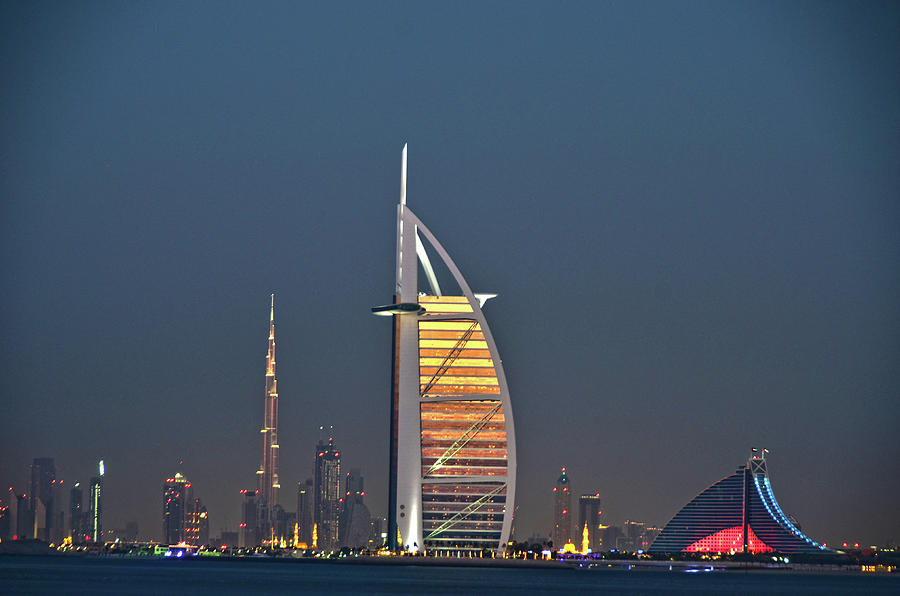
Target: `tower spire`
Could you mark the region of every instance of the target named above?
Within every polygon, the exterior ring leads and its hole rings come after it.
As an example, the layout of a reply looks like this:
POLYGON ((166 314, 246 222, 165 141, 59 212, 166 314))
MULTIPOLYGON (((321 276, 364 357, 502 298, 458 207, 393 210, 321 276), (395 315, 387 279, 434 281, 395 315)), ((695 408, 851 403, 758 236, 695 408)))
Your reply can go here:
POLYGON ((257 535, 265 540, 272 539, 273 518, 272 513, 275 506, 279 504, 279 484, 278 465, 279 461, 278 427, 278 398, 276 373, 274 312, 274 292, 270 297, 270 323, 266 361, 266 385, 264 403, 264 424, 261 430, 263 437, 263 451, 261 465, 257 475, 258 479, 259 531, 257 535))
POLYGON ((407 176, 407 146, 409 145, 405 143, 402 152, 401 181, 401 205, 406 205, 406 198, 407 176))

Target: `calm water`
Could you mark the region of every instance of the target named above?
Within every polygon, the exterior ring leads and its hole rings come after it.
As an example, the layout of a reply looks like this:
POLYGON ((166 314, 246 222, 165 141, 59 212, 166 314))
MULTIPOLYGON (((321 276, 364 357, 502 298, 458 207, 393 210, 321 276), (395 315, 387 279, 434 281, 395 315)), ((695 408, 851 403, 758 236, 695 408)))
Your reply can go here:
POLYGON ((352 565, 317 562, 132 559, 0 556, 0 593, 5 594, 227 594, 478 594, 557 594, 562 593, 667 594, 900 594, 900 578, 889 575, 872 576, 848 575, 807 575, 772 572, 720 572, 692 574, 661 571, 520 569, 502 569, 352 565))

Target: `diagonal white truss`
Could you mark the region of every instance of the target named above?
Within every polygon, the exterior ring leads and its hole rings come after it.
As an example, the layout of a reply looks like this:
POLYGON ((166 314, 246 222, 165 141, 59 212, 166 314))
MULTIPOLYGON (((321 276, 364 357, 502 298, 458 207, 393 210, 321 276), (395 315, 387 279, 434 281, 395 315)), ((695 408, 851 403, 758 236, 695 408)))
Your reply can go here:
POLYGON ((472 424, 435 462, 424 475, 428 476, 443 466, 446 461, 453 457, 471 441, 488 423, 500 410, 502 406, 502 402, 497 402, 497 404, 479 420, 472 424))
POLYGON ((427 536, 426 540, 430 539, 452 528, 452 526, 468 517, 479 510, 490 501, 489 500, 501 492, 507 485, 503 484, 471 503, 465 508, 447 520, 427 536))

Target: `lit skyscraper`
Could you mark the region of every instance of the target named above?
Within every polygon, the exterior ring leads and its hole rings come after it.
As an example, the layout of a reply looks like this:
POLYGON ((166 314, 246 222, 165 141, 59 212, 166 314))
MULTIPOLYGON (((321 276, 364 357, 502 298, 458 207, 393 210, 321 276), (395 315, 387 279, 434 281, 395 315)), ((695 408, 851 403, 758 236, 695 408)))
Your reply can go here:
POLYGON ((242 520, 239 527, 239 536, 238 545, 242 548, 248 548, 258 545, 260 541, 258 516, 259 512, 258 500, 259 490, 240 490, 242 498, 241 512, 242 516, 242 520))
POLYGON ((258 503, 259 509, 258 522, 261 527, 261 540, 268 540, 273 528, 272 511, 279 502, 278 450, 279 446, 277 437, 278 429, 278 399, 276 375, 274 309, 274 294, 271 294, 270 327, 268 341, 268 350, 266 358, 266 382, 264 412, 264 424, 261 430, 263 437, 263 450, 261 466, 257 472, 258 478, 258 503))
POLYGON ((315 531, 318 550, 325 551, 331 550, 338 546, 339 532, 339 518, 341 510, 341 498, 343 497, 340 453, 335 447, 333 437, 329 437, 327 444, 320 441, 316 448, 315 473, 315 531))
POLYGON ((571 492, 569 489, 569 480, 566 473, 566 468, 562 468, 561 473, 554 488, 554 526, 552 536, 553 545, 554 549, 559 550, 567 543, 572 542, 573 538, 572 530, 571 499, 571 492))
POLYGON ((185 533, 186 521, 186 505, 192 502, 191 495, 191 485, 179 471, 174 477, 167 478, 163 486, 163 542, 167 544, 176 544, 182 542, 187 542, 185 533))
POLYGON ((445 249, 406 204, 407 150, 404 146, 401 173, 401 196, 398 212, 397 266, 394 304, 372 308, 374 314, 394 317, 390 470, 387 541, 392 550, 476 551, 486 548, 501 552, 509 538, 514 508, 516 462, 514 432, 509 392, 499 354, 481 307, 493 294, 474 294, 445 249), (462 295, 450 296, 442 292, 427 251, 433 250, 452 276, 462 295), (419 292, 418 271, 420 264, 428 281, 429 293, 419 292))
POLYGON ((346 475, 345 490, 339 522, 339 536, 341 545, 353 548, 368 547, 372 536, 371 514, 364 501, 365 494, 364 487, 364 480, 358 469, 353 469, 346 475))
POLYGON ((199 498, 193 498, 185 502, 184 541, 189 544, 200 546, 209 544, 209 522, 208 511, 199 498))
POLYGON ((602 542, 599 530, 601 510, 601 500, 598 492, 595 494, 581 495, 579 499, 579 521, 576 536, 581 536, 585 528, 587 528, 588 536, 588 545, 592 552, 597 552, 601 550, 602 542))
POLYGON ((0 541, 5 541, 10 538, 12 530, 12 511, 9 503, 5 503, 1 497, 0 500, 0 541))
POLYGON ((92 542, 96 544, 102 542, 102 488, 105 471, 104 461, 100 460, 98 468, 99 475, 91 478, 89 495, 90 499, 90 528, 89 535, 92 542))

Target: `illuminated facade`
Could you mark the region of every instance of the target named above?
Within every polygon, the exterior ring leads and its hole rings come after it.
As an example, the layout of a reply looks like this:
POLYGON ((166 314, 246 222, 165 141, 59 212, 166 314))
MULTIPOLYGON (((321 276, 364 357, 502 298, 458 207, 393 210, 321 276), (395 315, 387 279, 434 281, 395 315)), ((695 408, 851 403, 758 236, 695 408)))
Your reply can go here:
POLYGON ((209 544, 209 521, 208 510, 199 498, 195 498, 185 504, 185 522, 184 541, 188 544, 200 546, 209 544))
POLYGON ((317 530, 316 544, 318 549, 322 551, 329 551, 338 547, 340 514, 342 506, 343 491, 341 485, 342 480, 340 452, 335 447, 333 437, 329 437, 328 443, 319 442, 316 449, 314 489, 315 493, 315 522, 317 530))
POLYGON ((373 314, 394 316, 388 545, 392 550, 418 551, 424 549, 446 551, 502 550, 509 538, 514 506, 516 460, 513 422, 507 383, 496 346, 481 308, 492 295, 474 294, 441 244, 406 205, 406 150, 404 146, 398 224, 395 304, 373 308, 373 314), (463 295, 449 296, 442 294, 424 243, 435 251, 454 278, 463 295), (429 292, 419 292, 418 271, 420 264, 428 280, 429 292))
POLYGON ((274 294, 271 294, 270 325, 266 363, 266 382, 264 412, 264 424, 261 430, 263 438, 263 451, 261 465, 257 472, 258 480, 258 496, 257 503, 259 510, 256 521, 261 525, 258 534, 263 541, 269 540, 273 532, 272 512, 279 503, 279 491, 280 487, 278 471, 279 458, 278 453, 279 447, 277 435, 278 431, 278 401, 275 353, 274 294))
POLYGON ((553 490, 554 494, 554 526, 551 538, 554 549, 558 550, 563 548, 565 544, 573 542, 571 506, 571 493, 569 485, 569 480, 566 473, 566 468, 562 468, 561 473, 553 490))
POLYGON ((89 494, 90 503, 89 532, 88 531, 90 542, 97 543, 102 540, 102 493, 103 477, 105 473, 104 461, 100 459, 99 466, 99 476, 91 478, 89 494))
POLYGON ((600 534, 600 517, 602 513, 601 505, 601 501, 599 493, 583 495, 579 496, 579 520, 578 527, 579 533, 587 532, 586 537, 588 545, 592 552, 599 552, 602 547, 602 542, 600 534))
POLYGON ((163 486, 163 542, 167 544, 176 544, 180 542, 186 542, 186 507, 191 501, 191 485, 180 472, 173 477, 167 478, 163 486))
POLYGON ((679 511, 657 536, 650 548, 649 552, 674 552, 761 553, 775 551, 782 553, 820 553, 828 551, 825 547, 806 536, 789 517, 785 515, 774 496, 767 473, 765 450, 753 449, 748 462, 733 474, 717 482, 702 492, 679 511))

